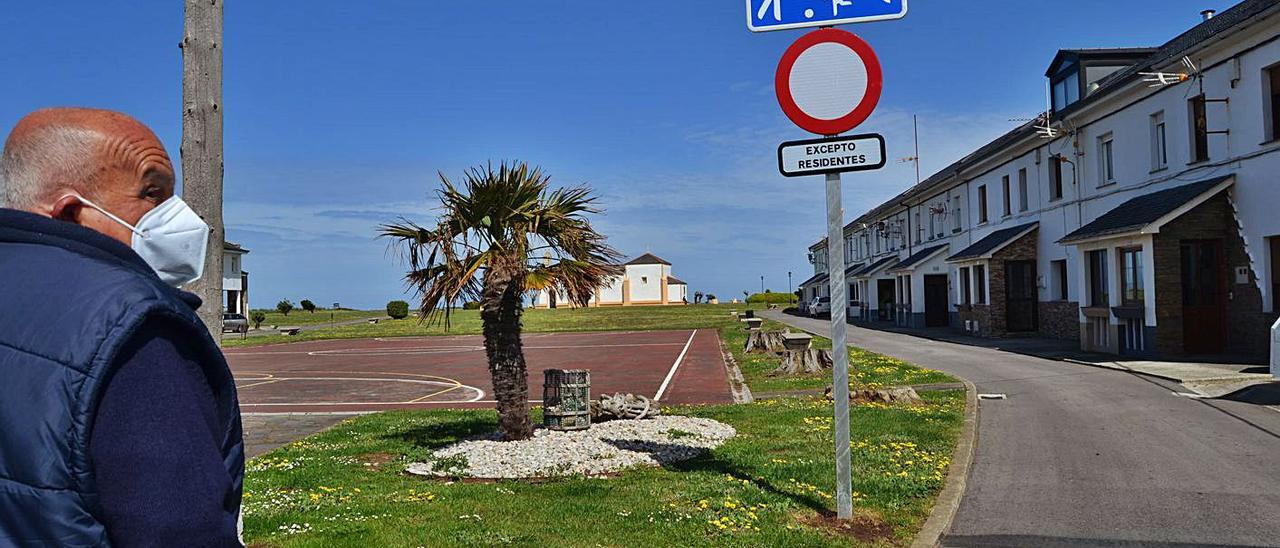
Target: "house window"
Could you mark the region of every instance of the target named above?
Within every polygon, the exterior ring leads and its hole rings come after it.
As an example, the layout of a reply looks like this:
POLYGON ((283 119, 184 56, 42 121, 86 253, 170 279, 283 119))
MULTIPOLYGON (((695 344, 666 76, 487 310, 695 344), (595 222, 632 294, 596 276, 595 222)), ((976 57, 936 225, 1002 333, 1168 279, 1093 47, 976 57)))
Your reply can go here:
POLYGON ((1103 186, 1115 182, 1113 147, 1113 133, 1108 133, 1098 138, 1099 186, 1103 186))
POLYGON ((1264 116, 1264 123, 1270 122, 1265 137, 1270 140, 1280 140, 1280 65, 1274 65, 1264 71, 1263 83, 1265 87, 1264 96, 1265 108, 1270 112, 1264 116))
POLYGON ((1119 249, 1121 265, 1121 301, 1123 306, 1144 306, 1144 295, 1142 249, 1138 248, 1119 249))
POLYGON ((1049 189, 1050 201, 1060 200, 1063 196, 1063 184, 1062 159, 1056 155, 1052 155, 1049 160, 1049 189))
POLYGON ((954 210, 955 212, 953 232, 957 233, 961 231, 962 227, 961 221, 962 213, 960 205, 960 197, 954 197, 954 210))
POLYGON ((1029 207, 1028 184, 1028 174, 1026 168, 1020 168, 1018 174, 1019 211, 1023 212, 1027 211, 1029 207))
POLYGON ((978 304, 986 304, 986 283, 985 266, 981 265, 975 265, 973 268, 973 274, 976 286, 975 293, 975 302, 978 304))
POLYGON ((1069 301, 1068 280, 1068 266, 1066 260, 1056 260, 1052 262, 1052 270, 1054 278, 1053 282, 1057 292, 1057 296, 1058 300, 1065 301, 1069 301))
POLYGON ((1209 160, 1208 141, 1208 133, 1206 107, 1206 100, 1203 94, 1188 100, 1191 125, 1191 150, 1192 164, 1209 160))
POLYGON ((1011 216, 1011 191, 1010 176, 1004 175, 1002 178, 1003 202, 1003 216, 1011 216))
POLYGON ((987 193, 986 185, 980 185, 978 188, 979 210, 979 224, 988 222, 987 193))
POLYGON ((1095 250, 1088 252, 1089 276, 1089 306, 1096 307, 1102 307, 1109 306, 1109 300, 1107 278, 1107 250, 1095 250))
POLYGON ((1052 88, 1053 106, 1055 111, 1059 111, 1075 102, 1079 99, 1080 88, 1079 79, 1079 73, 1077 68, 1071 67, 1071 72, 1064 78, 1054 82, 1052 88))
POLYGON ((1166 168, 1168 160, 1167 153, 1167 140, 1166 127, 1164 117, 1164 112, 1161 111, 1151 115, 1150 119, 1151 129, 1151 155, 1152 171, 1155 171, 1166 168))
POLYGON ((959 268, 961 292, 961 304, 968 305, 972 304, 971 281, 971 275, 969 267, 965 267, 960 269, 959 268))

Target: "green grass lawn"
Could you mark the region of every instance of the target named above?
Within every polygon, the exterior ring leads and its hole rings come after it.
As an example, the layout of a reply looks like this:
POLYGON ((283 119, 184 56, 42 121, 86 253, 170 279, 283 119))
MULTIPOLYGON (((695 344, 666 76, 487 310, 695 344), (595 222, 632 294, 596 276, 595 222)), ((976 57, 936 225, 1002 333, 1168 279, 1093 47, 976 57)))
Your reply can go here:
MULTIPOLYGON (((742 353, 747 337, 747 332, 739 327, 721 329, 721 335, 727 347, 733 350, 748 386, 755 393, 824 389, 831 384, 831 372, 807 375, 782 376, 776 377, 768 374, 778 366, 779 361, 776 356, 764 353, 746 354, 742 353)), ((877 388, 895 385, 945 383, 957 381, 953 377, 941 372, 918 367, 894 358, 851 347, 849 351, 850 373, 850 385, 863 388, 877 388)), ((820 349, 832 349, 831 341, 826 337, 814 336, 813 346, 820 349)), ((767 330, 782 330, 790 327, 772 320, 765 320, 763 328, 767 330)), ((795 333, 801 330, 789 328, 795 333)))
MULTIPOLYGON (((696 329, 716 328, 739 325, 738 321, 729 315, 730 310, 744 311, 747 306, 740 305, 709 305, 634 307, 605 307, 580 309, 526 310, 524 314, 524 330, 530 332, 603 331, 632 330, 696 329)), ((482 328, 478 310, 454 310, 450 316, 450 324, 447 330, 442 322, 424 323, 415 318, 383 321, 375 325, 359 324, 321 330, 305 331, 293 336, 276 335, 260 336, 242 339, 230 336, 224 337, 223 346, 233 347, 313 340, 408 336, 457 335, 480 334, 482 328)), ((300 314, 295 311, 278 325, 297 325, 293 321, 300 314)))
POLYGON ((635 469, 607 479, 578 477, 539 482, 505 481, 491 483, 435 480, 404 474, 404 466, 442 445, 497 428, 494 411, 398 411, 360 417, 249 462, 244 503, 246 538, 251 546, 443 546, 507 544, 529 546, 804 546, 899 545, 908 543, 927 517, 932 501, 942 486, 963 413, 963 392, 926 393, 926 405, 917 407, 855 406, 851 410, 854 500, 857 518, 851 531, 835 531, 821 518, 834 510, 831 402, 812 398, 769 399, 752 404, 674 408, 670 412, 715 419, 735 426, 739 436, 702 457, 666 468, 635 469))
POLYGON ((322 324, 332 321, 340 322, 342 321, 386 316, 385 310, 318 310, 312 314, 297 307, 286 316, 274 310, 260 310, 266 314, 266 319, 262 324, 264 330, 268 325, 287 326, 296 326, 322 324))
MULTIPOLYGON (((906 544, 920 528, 943 482, 963 416, 963 391, 924 393, 924 406, 854 405, 851 412, 856 519, 851 530, 834 530, 827 518, 833 509, 832 403, 813 397, 774 398, 750 404, 673 408, 669 412, 711 418, 733 425, 739 436, 701 458, 667 468, 634 470, 606 479, 576 477, 542 482, 452 482, 409 476, 402 471, 407 463, 426 458, 432 449, 496 429, 496 414, 489 410, 459 411, 444 410, 400 411, 363 416, 249 462, 245 501, 246 538, 256 546, 433 546, 506 544, 536 546, 821 546, 906 544)), ((784 378, 768 377, 780 358, 769 354, 746 355, 741 351, 747 334, 728 311, 745 309, 740 305, 529 311, 525 321, 527 331, 576 331, 713 328, 720 332, 754 392, 821 388, 829 384, 830 375, 784 378)), ((859 382, 887 385, 954 381, 951 377, 892 359, 853 349, 850 363, 859 382)), ((443 329, 406 321, 338 330, 348 337, 441 334, 443 329)), ((450 333, 478 333, 480 321, 474 312, 458 312, 450 333)), ((767 328, 783 328, 767 320, 767 328)))

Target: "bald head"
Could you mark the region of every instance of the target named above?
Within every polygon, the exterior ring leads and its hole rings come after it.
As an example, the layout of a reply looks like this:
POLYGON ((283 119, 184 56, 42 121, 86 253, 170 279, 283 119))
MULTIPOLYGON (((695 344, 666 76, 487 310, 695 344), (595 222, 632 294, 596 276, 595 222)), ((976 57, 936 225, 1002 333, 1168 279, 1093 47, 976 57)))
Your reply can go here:
POLYGON ((174 177, 172 164, 160 141, 149 128, 128 115, 106 110, 82 108, 54 108, 36 111, 21 119, 9 134, 0 157, 0 205, 78 223, 128 242, 129 231, 117 223, 102 223, 105 217, 84 211, 80 197, 86 198, 134 225, 143 213, 173 195, 174 177))

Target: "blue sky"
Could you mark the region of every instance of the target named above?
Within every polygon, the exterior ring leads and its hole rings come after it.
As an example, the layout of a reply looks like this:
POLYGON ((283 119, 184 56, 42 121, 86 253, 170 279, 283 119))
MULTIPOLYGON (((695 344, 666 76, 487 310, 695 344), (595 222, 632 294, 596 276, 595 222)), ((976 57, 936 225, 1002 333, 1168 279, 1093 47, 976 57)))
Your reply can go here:
MULTIPOLYGON (((282 298, 376 308, 403 294, 402 265, 374 235, 376 224, 402 216, 429 223, 437 170, 451 176, 487 160, 520 159, 540 164, 561 184, 588 183, 597 189, 608 212, 594 221, 628 256, 650 251, 674 263, 674 273, 696 290, 727 298, 759 288, 762 274, 772 290, 786 291, 788 270, 797 284, 812 272, 803 252, 824 230, 822 178, 785 179, 776 172, 775 148, 780 141, 807 137, 781 115, 771 85, 779 55, 804 30, 754 34, 745 29, 745 6, 740 0, 564 1, 516 2, 264 0, 227 2, 225 22, 225 210, 228 238, 248 247, 252 306, 270 306, 282 298)), ((914 183, 914 169, 893 159, 911 155, 911 116, 919 115, 922 173, 928 175, 1043 108, 1043 72, 1058 47, 1155 46, 1197 23, 1202 8, 1226 9, 1234 2, 1163 0, 971 3, 915 0, 905 20, 843 27, 864 37, 878 51, 887 79, 878 112, 858 129, 885 134, 891 163, 880 172, 845 175, 846 216, 852 217, 914 183)), ((45 106, 80 105, 122 110, 153 126, 176 161, 180 135, 182 2, 152 0, 121 3, 76 1, 18 2, 0 11, 0 126, 6 132, 24 113, 45 106)))

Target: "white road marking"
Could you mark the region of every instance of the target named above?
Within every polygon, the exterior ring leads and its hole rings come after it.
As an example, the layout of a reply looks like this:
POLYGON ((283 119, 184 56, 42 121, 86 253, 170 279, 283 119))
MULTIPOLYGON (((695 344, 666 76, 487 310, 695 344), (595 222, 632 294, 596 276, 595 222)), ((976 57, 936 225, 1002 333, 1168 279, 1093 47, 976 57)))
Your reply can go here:
POLYGON ((696 328, 691 334, 688 340, 663 381, 653 399, 655 401, 659 401, 666 391, 678 368, 681 364, 697 332, 696 328))

